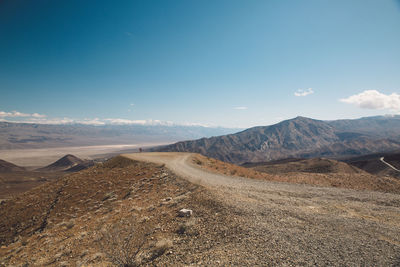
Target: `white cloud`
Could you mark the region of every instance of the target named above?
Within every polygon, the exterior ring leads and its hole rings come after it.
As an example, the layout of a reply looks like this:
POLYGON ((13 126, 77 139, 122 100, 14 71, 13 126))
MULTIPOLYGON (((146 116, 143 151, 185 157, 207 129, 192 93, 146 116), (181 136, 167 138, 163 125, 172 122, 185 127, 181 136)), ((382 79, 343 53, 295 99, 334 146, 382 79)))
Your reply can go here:
POLYGON ((133 120, 117 118, 110 118, 102 120, 104 121, 108 124, 117 125, 157 125, 170 126, 175 125, 175 124, 169 121, 151 120, 153 119, 145 120, 133 120))
POLYGON ((45 118, 46 116, 46 115, 35 113, 31 114, 32 117, 37 118, 45 118))
POLYGON ((110 119, 103 119, 110 124, 119 125, 129 125, 134 124, 145 125, 147 121, 145 120, 133 120, 117 118, 108 118, 110 119))
POLYGON ((386 95, 376 90, 367 90, 363 92, 349 97, 348 98, 340 99, 341 102, 355 105, 361 108, 368 109, 386 109, 397 112, 400 112, 400 95, 396 93, 393 93, 389 95, 386 95))
POLYGON ((211 126, 199 123, 175 123, 170 121, 152 120, 154 119, 142 120, 134 120, 119 118, 109 118, 103 119, 99 118, 95 118, 75 119, 66 117, 62 118, 49 118, 45 115, 37 113, 33 113, 31 114, 14 111, 10 112, 0 111, 0 121, 3 122, 24 123, 43 124, 59 125, 78 124, 91 125, 95 126, 110 125, 127 125, 160 126, 196 126, 209 127, 211 126))
POLYGON ((136 104, 131 103, 130 106, 134 106, 136 104))
POLYGON ((89 119, 79 120, 73 121, 76 123, 88 125, 93 125, 98 126, 105 125, 106 123, 102 121, 98 118, 94 118, 96 119, 89 119))
POLYGON ((44 124, 49 124, 56 125, 67 124, 71 124, 76 123, 75 120, 68 118, 52 118, 48 119, 44 118, 35 118, 31 117, 33 118, 15 119, 10 120, 8 119, 3 121, 18 123, 25 123, 44 124))
POLYGON ((303 97, 314 93, 313 89, 311 88, 307 88, 309 89, 299 89, 293 94, 298 97, 303 97))
MULTIPOLYGON (((184 126, 195 126, 208 128, 211 127, 215 127, 217 126, 213 126, 208 124, 198 123, 194 123, 186 122, 178 125, 184 126)), ((170 121, 171 125, 176 125, 178 124, 175 124, 171 122, 170 121)))
POLYGON ((35 113, 32 114, 19 112, 18 111, 14 111, 10 112, 0 111, 0 117, 2 118, 6 118, 6 117, 10 118, 23 117, 43 118, 47 117, 46 116, 46 115, 35 113))
POLYGON ((234 107, 235 110, 247 110, 248 108, 249 107, 241 106, 237 106, 239 107, 234 107))

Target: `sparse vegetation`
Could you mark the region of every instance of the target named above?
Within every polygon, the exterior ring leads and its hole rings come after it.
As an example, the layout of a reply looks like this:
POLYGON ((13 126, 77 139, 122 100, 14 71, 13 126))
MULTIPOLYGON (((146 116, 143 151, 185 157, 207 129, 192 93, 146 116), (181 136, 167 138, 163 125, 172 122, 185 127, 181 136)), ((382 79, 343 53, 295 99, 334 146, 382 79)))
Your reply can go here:
POLYGON ((153 261, 166 261, 165 257, 173 239, 176 230, 181 221, 176 218, 177 209, 184 207, 189 195, 184 193, 198 188, 171 174, 160 164, 153 164, 135 161, 120 157, 112 159, 112 164, 102 164, 74 174, 67 175, 62 179, 42 185, 16 197, 9 199, 1 204, 0 217, 0 266, 20 266, 27 261, 30 266, 60 266, 64 264, 71 266, 95 266, 99 265, 112 266, 126 264, 153 264, 153 261), (143 246, 140 242, 144 236, 146 240, 143 246), (113 246, 116 250, 110 250, 113 243, 118 245, 113 246), (135 261, 129 260, 136 254, 135 261), (116 255, 113 262, 110 255, 116 255), (164 201, 169 204, 160 205, 164 201))
POLYGON ((156 243, 151 255, 150 259, 153 260, 158 257, 162 255, 169 249, 174 245, 170 239, 165 239, 165 238, 160 240, 156 243))
MULTIPOLYGON (((61 181, 44 185, 3 203, 0 210, 0 228, 1 239, 0 266, 21 266, 26 263, 30 266, 178 266, 186 265, 207 266, 254 266, 261 262, 267 265, 287 265, 297 266, 312 262, 316 265, 357 265, 361 262, 367 262, 377 266, 387 266, 395 262, 398 254, 398 195, 280 183, 261 183, 253 180, 239 179, 236 188, 213 186, 213 190, 190 183, 157 164, 134 161, 126 167, 108 168, 102 165, 68 176, 61 181), (43 212, 48 210, 62 184, 63 188, 56 203, 48 214, 48 223, 41 232, 35 231, 43 220, 43 212), (194 211, 192 217, 179 217, 178 212, 186 207, 194 211), (115 192, 115 201, 101 201, 110 192, 115 192), (248 190, 252 183, 257 184, 257 190, 248 190)), ((228 176, 233 169, 239 174, 251 174, 248 169, 227 164, 219 169, 228 176)), ((202 168, 223 164, 213 159, 203 162, 202 168)), ((206 177, 209 172, 202 172, 206 177)))
POLYGON ((177 230, 176 231, 178 234, 183 235, 183 234, 190 235, 197 235, 198 233, 195 229, 195 227, 194 227, 196 223, 194 218, 190 218, 185 222, 179 225, 177 230))
POLYGON ((125 219, 107 228, 102 231, 102 237, 100 241, 101 246, 104 252, 111 262, 118 266, 125 267, 132 267, 139 266, 141 262, 138 256, 147 242, 147 238, 149 234, 149 227, 137 223, 132 219, 125 219))
POLYGON ((128 166, 137 164, 138 163, 134 161, 121 156, 117 156, 105 162, 103 165, 106 168, 111 168, 109 169, 118 168, 123 168, 128 166))

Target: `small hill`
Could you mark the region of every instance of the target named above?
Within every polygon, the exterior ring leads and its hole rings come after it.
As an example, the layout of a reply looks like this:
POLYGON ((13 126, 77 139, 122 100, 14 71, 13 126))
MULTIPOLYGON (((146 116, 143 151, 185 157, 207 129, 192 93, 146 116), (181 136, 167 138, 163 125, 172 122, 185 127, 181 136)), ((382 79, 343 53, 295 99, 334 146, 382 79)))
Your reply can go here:
POLYGON ((14 164, 0 159, 0 173, 12 172, 19 171, 25 171, 25 168, 18 166, 14 164))
POLYGON ((48 171, 52 172, 57 171, 65 171, 70 172, 79 171, 87 168, 88 167, 93 166, 93 162, 91 161, 85 161, 73 155, 69 154, 61 158, 55 162, 45 167, 38 169, 38 171, 48 171))
POLYGON ((293 172, 320 173, 334 173, 338 174, 345 173, 350 174, 361 173, 365 173, 361 169, 343 162, 325 158, 313 158, 311 159, 291 159, 281 160, 269 162, 255 163, 245 164, 242 166, 254 169, 254 170, 268 173, 273 174, 283 174, 293 172))

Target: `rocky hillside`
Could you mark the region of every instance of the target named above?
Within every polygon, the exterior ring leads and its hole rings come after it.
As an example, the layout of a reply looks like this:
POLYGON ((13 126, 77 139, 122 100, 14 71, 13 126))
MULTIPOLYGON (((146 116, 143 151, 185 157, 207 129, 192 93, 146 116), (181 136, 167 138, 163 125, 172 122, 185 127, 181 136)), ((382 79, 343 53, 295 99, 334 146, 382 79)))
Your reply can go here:
POLYGON ((338 128, 331 122, 309 119, 302 116, 270 126, 260 127, 256 127, 234 134, 208 138, 204 138, 192 141, 179 142, 174 144, 154 149, 156 151, 161 151, 170 152, 174 151, 183 152, 193 152, 198 153, 228 162, 239 164, 250 162, 260 162, 293 157, 328 157, 350 155, 359 155, 400 148, 400 139, 388 138, 373 135, 372 133, 360 132, 358 128, 353 131, 348 127, 343 126, 338 128))
POLYGON ((57 181, 42 185, 12 199, 0 202, 0 266, 137 266, 141 265, 170 266, 180 266, 207 259, 202 255, 216 252, 213 258, 208 257, 209 265, 214 265, 222 259, 219 253, 223 253, 222 248, 214 249, 211 244, 218 244, 222 240, 226 241, 239 234, 243 230, 226 214, 229 209, 222 208, 205 190, 196 185, 191 184, 169 172, 164 166, 134 161, 119 157, 77 173, 71 174, 57 181), (179 210, 189 207, 193 212, 193 217, 179 216, 179 210), (225 223, 230 223, 229 229, 225 223))
POLYGON ((332 126, 337 130, 343 132, 355 132, 374 136, 378 136, 384 138, 398 138, 400 135, 400 115, 395 115, 393 116, 383 116, 367 117, 354 120, 341 120, 327 121, 328 124, 332 126))
MULTIPOLYGON (((77 173, 66 175, 56 181, 44 184, 8 200, 0 201, 0 266, 256 266, 261 263, 268 266, 302 266, 310 264, 321 266, 357 266, 362 265, 385 266, 398 266, 399 260, 399 197, 395 194, 384 194, 370 191, 340 190, 332 188, 260 181, 264 177, 280 177, 265 174, 256 180, 231 177, 237 187, 204 187, 189 182, 174 174, 164 165, 134 161, 121 157, 117 157, 107 162, 77 173)), ((232 175, 252 176, 256 171, 196 155, 192 161, 196 166, 232 175)), ((315 181, 329 181, 321 176, 315 181)), ((358 181, 354 185, 368 185, 358 181)), ((344 183, 352 180, 345 176, 344 183)), ((338 179, 343 179, 342 175, 336 175, 338 179)))

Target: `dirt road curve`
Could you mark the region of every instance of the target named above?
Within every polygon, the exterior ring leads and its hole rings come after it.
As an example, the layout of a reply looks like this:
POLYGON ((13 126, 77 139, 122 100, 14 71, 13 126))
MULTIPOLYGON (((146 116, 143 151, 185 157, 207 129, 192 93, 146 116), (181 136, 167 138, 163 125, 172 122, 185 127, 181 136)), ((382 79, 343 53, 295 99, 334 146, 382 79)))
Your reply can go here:
POLYGON ((139 153, 123 155, 132 159, 164 164, 178 175, 194 183, 201 184, 212 192, 231 212, 233 217, 246 229, 236 237, 235 241, 221 246, 228 251, 229 262, 235 265, 272 265, 365 266, 400 266, 400 196, 395 194, 319 187, 263 181, 225 176, 208 172, 192 164, 190 153, 139 153))
POLYGON ((398 172, 400 172, 400 170, 396 168, 395 167, 384 160, 384 157, 381 157, 380 160, 382 162, 392 169, 398 172))

